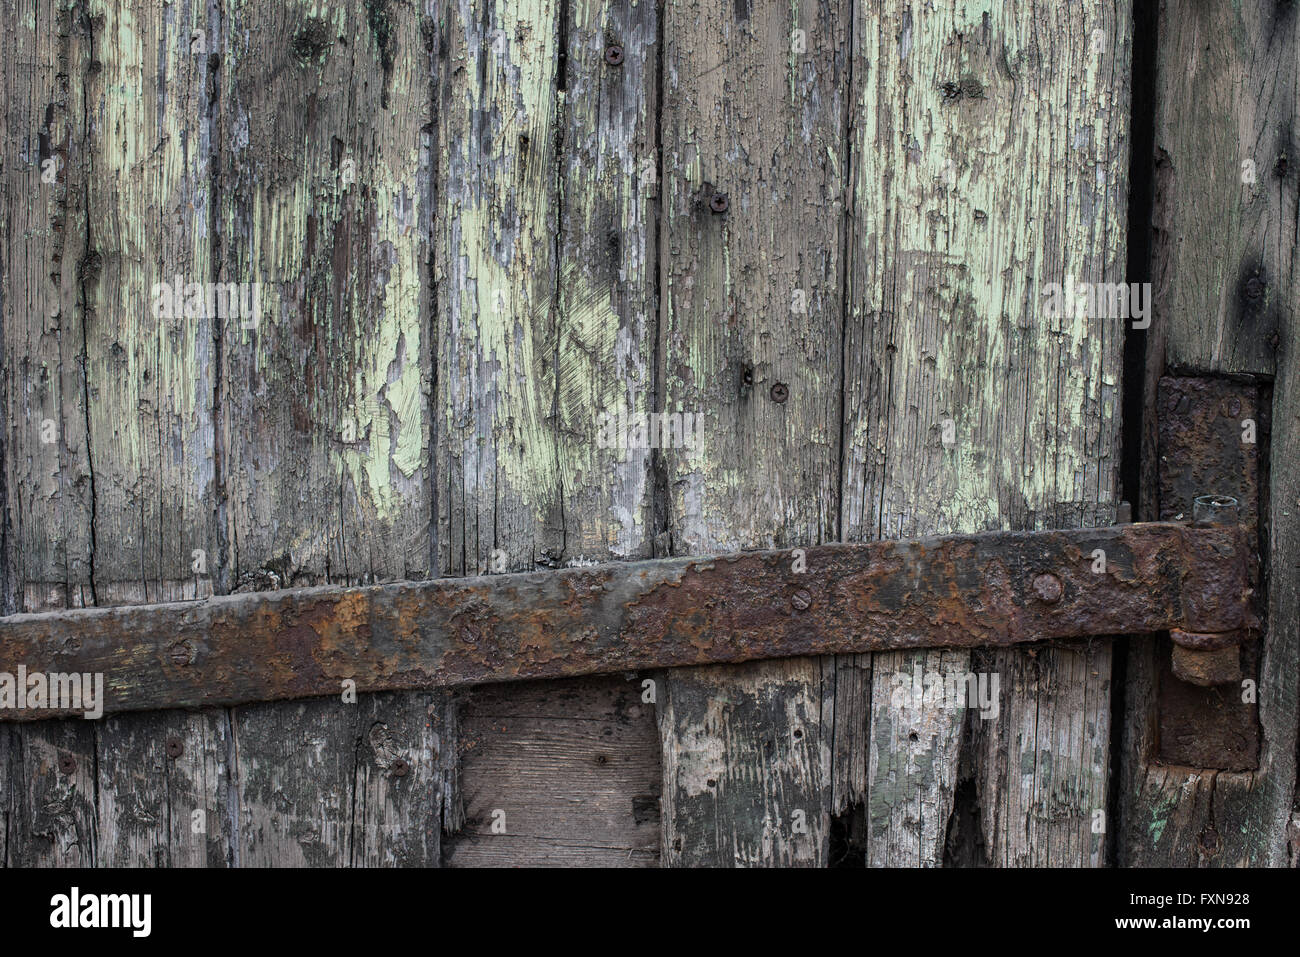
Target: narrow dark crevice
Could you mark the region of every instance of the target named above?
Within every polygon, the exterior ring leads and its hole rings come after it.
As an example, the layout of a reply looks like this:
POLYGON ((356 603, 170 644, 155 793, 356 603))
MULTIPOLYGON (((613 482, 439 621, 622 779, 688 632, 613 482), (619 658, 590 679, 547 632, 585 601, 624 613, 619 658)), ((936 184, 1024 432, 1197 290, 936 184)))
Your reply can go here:
MULTIPOLYGON (((555 436, 554 446, 559 518, 560 542, 558 550, 548 542, 544 544, 541 557, 548 567, 562 567, 568 558, 567 521, 563 483, 563 464, 561 460, 561 395, 560 346, 565 324, 562 275, 566 221, 565 196, 566 105, 563 93, 567 88, 569 29, 569 0, 560 0, 558 18, 557 54, 553 142, 555 224, 552 245, 552 368, 554 379, 551 413, 552 426, 555 436)), ((537 565, 537 554, 533 555, 533 566, 537 565)))
MULTIPOLYGON (((98 606, 96 572, 98 503, 90 415, 91 404, 89 382, 89 317, 91 310, 89 286, 97 281, 102 262, 101 256, 95 248, 90 219, 90 183, 93 178, 93 166, 90 159, 89 139, 90 119, 87 106, 89 98, 85 74, 82 74, 82 132, 85 139, 84 148, 85 180, 82 185, 84 249, 77 265, 77 280, 81 309, 81 327, 82 339, 80 356, 82 393, 88 479, 90 497, 88 575, 91 604, 98 606)), ((86 5, 78 3, 73 14, 87 38, 87 71, 96 63, 93 20, 86 5)))
POLYGON ((846 433, 847 357, 851 286, 850 267, 853 199, 855 187, 853 152, 854 129, 852 104, 854 100, 854 69, 857 5, 856 0, 850 0, 848 14, 848 33, 846 45, 845 87, 848 91, 845 97, 842 124, 844 131, 844 169, 841 187, 842 200, 840 266, 841 271, 839 396, 838 421, 839 438, 836 489, 834 541, 844 542, 844 488, 848 437, 846 433))
MULTIPOLYGON (((1155 118, 1158 40, 1158 4, 1149 0, 1136 0, 1134 10, 1131 79, 1129 193, 1126 276, 1129 283, 1151 282, 1151 251, 1155 166, 1155 118)), ((1125 323, 1122 376, 1120 491, 1123 499, 1131 504, 1134 520, 1150 518, 1139 513, 1144 491, 1141 486, 1147 371, 1147 330, 1133 330, 1130 323, 1125 323)), ((1115 643, 1112 654, 1111 695, 1110 764, 1108 778, 1106 844, 1102 860, 1113 867, 1118 860, 1118 838, 1122 831, 1122 781, 1125 761, 1124 734, 1127 706, 1127 643, 1115 643)))
POLYGON ((438 93, 444 60, 443 36, 436 17, 427 15, 422 19, 421 30, 429 73, 428 96, 428 122, 424 130, 428 140, 426 147, 428 158, 426 168, 428 179, 422 188, 424 207, 428 212, 426 239, 429 252, 425 267, 429 313, 427 332, 429 347, 430 389, 428 403, 428 457, 430 500, 428 523, 427 578, 441 578, 445 571, 441 566, 441 530, 439 521, 440 489, 438 481, 438 445, 440 438, 440 363, 441 351, 436 256, 440 216, 437 204, 440 167, 440 121, 438 93))
MULTIPOLYGON (((230 552, 230 537, 227 525, 229 499, 226 477, 226 446, 223 426, 225 391, 225 369, 224 330, 218 315, 213 318, 214 361, 212 402, 213 448, 214 516, 216 555, 210 573, 215 580, 213 585, 215 594, 228 594, 232 586, 233 557, 230 552)), ((210 278, 214 282, 222 281, 223 232, 221 211, 223 198, 221 173, 223 156, 221 145, 222 123, 221 100, 223 91, 220 83, 222 59, 218 52, 208 54, 206 82, 207 114, 204 120, 208 132, 209 196, 208 221, 210 278)), ((214 51, 223 48, 221 6, 217 0, 208 0, 208 25, 214 51)))
MULTIPOLYGON (((651 412, 662 413, 667 412, 664 391, 663 349, 667 326, 664 317, 662 278, 666 191, 664 174, 663 114, 664 108, 665 34, 666 0, 660 0, 656 7, 655 114, 655 183, 653 263, 652 273, 653 291, 651 300, 654 305, 651 333, 652 349, 649 404, 651 412)), ((651 452, 652 485, 651 490, 651 522, 648 531, 651 558, 666 557, 673 553, 670 523, 670 495, 667 463, 661 449, 655 447, 651 452)))
MULTIPOLYGON (((848 3, 844 75, 844 106, 841 121, 843 132, 843 170, 841 186, 840 247, 840 346, 838 386, 837 456, 835 489, 833 541, 844 542, 844 488, 848 437, 846 432, 848 327, 850 322, 852 209, 854 190, 853 137, 854 68, 857 6, 856 0, 848 3)), ((866 867, 867 853, 865 813, 860 805, 851 805, 844 813, 850 815, 855 829, 851 839, 843 831, 841 816, 832 816, 827 867, 866 867)), ((838 657, 830 656, 830 667, 834 686, 831 697, 833 711, 840 706, 838 657)), ((861 745, 867 748, 869 736, 872 690, 871 678, 853 673, 866 687, 868 721, 861 745)), ((838 725, 831 716, 830 751, 832 763, 839 752, 837 737, 838 725)), ((832 767, 831 779, 834 783, 839 778, 832 767)))

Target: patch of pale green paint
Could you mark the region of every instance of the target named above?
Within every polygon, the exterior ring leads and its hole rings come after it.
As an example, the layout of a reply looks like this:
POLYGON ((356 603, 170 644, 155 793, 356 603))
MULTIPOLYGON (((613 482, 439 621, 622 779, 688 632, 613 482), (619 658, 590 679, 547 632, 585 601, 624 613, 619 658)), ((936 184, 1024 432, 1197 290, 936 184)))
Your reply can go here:
POLYGON ((1179 795, 1177 791, 1172 794, 1164 794, 1151 808, 1152 818, 1148 826, 1148 832, 1154 845, 1159 843, 1168 823, 1169 817, 1176 809, 1179 803, 1179 795))

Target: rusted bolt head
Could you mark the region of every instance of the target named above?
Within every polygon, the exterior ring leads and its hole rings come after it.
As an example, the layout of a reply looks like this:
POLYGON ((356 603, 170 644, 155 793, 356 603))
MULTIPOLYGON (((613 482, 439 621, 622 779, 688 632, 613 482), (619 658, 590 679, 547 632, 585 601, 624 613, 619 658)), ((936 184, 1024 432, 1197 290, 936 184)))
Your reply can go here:
POLYGON ((77 770, 77 761, 70 755, 64 754, 59 756, 58 766, 61 773, 65 775, 72 775, 77 770))
POLYGON ((408 762, 401 758, 397 758, 389 765, 394 776, 399 777, 406 777, 410 769, 408 762))
POLYGON ((729 208, 729 201, 726 193, 716 193, 710 198, 709 207, 712 212, 716 214, 725 213, 729 208))
POLYGON ((616 44, 612 44, 606 47, 604 56, 605 62, 612 66, 618 66, 623 62, 624 56, 623 46, 616 44))
POLYGON ((171 661, 178 666, 184 667, 191 663, 193 656, 193 645, 187 640, 183 640, 172 645, 169 651, 171 661))
POLYGON ((1062 583, 1058 577, 1049 573, 1043 573, 1036 576, 1033 581, 1034 590, 1042 601, 1049 604, 1059 601, 1062 595, 1062 583))
POLYGON ((184 745, 180 738, 174 736, 168 738, 166 742, 166 752, 168 757, 173 760, 180 758, 184 752, 184 745))
POLYGON ((800 589, 791 596, 791 604, 795 609, 802 610, 809 608, 812 603, 812 597, 809 591, 805 589, 800 589))
POLYGON ((784 383, 780 382, 775 382, 770 390, 770 395, 771 399, 779 404, 783 404, 787 401, 789 394, 788 386, 784 383))

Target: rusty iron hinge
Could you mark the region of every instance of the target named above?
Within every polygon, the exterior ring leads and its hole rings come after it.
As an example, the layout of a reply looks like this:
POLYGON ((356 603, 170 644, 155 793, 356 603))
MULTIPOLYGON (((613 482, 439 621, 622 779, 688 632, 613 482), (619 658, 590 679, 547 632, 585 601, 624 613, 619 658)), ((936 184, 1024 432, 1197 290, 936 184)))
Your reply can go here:
MULTIPOLYGON (((1044 640, 1161 633, 1176 629, 1191 635, 1227 635, 1258 627, 1252 601, 1253 541, 1239 525, 1159 522, 1086 529, 987 533, 789 550, 645 561, 549 571, 353 588, 326 587, 217 597, 199 601, 11 616, 0 620, 0 672, 104 674, 107 712, 212 706, 336 694, 351 680, 357 691, 405 690, 807 655, 934 647, 997 647, 1044 640)), ((35 720, 75 711, 9 709, 0 720, 35 720)))

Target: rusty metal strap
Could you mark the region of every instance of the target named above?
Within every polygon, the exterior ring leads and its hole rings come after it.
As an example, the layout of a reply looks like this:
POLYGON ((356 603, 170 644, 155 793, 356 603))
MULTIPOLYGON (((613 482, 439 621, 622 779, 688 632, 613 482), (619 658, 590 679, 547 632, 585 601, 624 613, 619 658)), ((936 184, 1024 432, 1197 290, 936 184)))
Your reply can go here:
MULTIPOLYGON (((805 655, 929 647, 1003 646, 1046 639, 1159 632, 1174 628, 1207 633, 1252 627, 1247 537, 1237 526, 1198 527, 1172 523, 1149 523, 1093 529, 984 534, 808 548, 801 562, 788 550, 648 561, 541 572, 351 588, 328 587, 228 596, 199 601, 0 617, 0 673, 104 674, 106 712, 210 706, 338 694, 349 679, 358 691, 414 689, 805 655)), ((34 720, 71 712, 0 709, 2 720, 34 720)))

